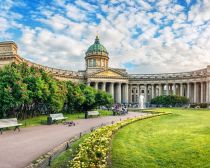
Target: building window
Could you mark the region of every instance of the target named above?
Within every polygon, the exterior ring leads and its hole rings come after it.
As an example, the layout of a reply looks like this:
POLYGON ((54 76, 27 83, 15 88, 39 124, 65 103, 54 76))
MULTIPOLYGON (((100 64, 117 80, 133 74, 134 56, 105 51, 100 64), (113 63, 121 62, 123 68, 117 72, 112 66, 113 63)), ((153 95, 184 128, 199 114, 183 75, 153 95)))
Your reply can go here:
POLYGON ((93 59, 93 67, 96 67, 96 59, 93 59))
POLYGON ((101 62, 101 66, 104 67, 104 59, 102 59, 101 62))
POLYGON ((93 59, 90 59, 89 62, 89 67, 92 67, 93 65, 93 59))
POLYGON ((100 59, 97 59, 97 67, 100 67, 100 59))
POLYGON ((91 67, 93 67, 93 59, 91 59, 91 67))

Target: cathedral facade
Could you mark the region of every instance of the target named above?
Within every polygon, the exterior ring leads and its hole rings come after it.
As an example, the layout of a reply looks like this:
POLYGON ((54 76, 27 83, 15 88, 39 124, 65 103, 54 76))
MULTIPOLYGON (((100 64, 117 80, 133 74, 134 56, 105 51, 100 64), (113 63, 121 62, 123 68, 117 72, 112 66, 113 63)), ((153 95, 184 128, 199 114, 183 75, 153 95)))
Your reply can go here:
POLYGON ((138 103, 140 95, 143 95, 145 99, 145 102, 150 102, 152 98, 162 95, 175 95, 184 96, 190 99, 190 103, 210 103, 210 66, 197 70, 188 72, 176 73, 146 74, 130 74, 126 72, 126 69, 114 68, 109 67, 109 54, 104 46, 101 44, 98 36, 96 36, 95 42, 90 46, 85 54, 86 70, 72 71, 53 68, 31 62, 22 57, 17 53, 18 47, 14 42, 0 42, 0 67, 2 67, 13 62, 18 63, 24 62, 30 66, 34 66, 38 68, 41 68, 51 74, 56 78, 60 80, 69 80, 80 83, 84 83, 90 86, 110 93, 113 97, 116 103, 138 103))

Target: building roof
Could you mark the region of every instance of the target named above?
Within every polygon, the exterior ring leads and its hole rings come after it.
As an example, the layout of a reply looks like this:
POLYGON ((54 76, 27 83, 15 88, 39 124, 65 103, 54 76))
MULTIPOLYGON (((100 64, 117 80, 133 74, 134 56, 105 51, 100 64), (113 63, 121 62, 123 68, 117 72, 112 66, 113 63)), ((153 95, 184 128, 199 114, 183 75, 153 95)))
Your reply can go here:
POLYGON ((98 35, 97 35, 95 39, 94 45, 93 43, 88 49, 86 53, 86 56, 91 55, 107 55, 108 57, 108 53, 105 47, 100 43, 98 35))

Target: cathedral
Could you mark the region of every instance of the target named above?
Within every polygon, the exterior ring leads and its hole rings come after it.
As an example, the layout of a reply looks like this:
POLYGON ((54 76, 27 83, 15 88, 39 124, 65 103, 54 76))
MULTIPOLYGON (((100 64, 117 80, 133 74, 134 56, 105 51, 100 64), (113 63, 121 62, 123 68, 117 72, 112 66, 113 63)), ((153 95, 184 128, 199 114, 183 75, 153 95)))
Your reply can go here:
POLYGON ((47 72, 51 74, 59 80, 70 80, 73 82, 84 83, 96 89, 102 90, 110 93, 113 97, 116 103, 138 103, 140 96, 144 96, 145 102, 149 103, 151 99, 161 95, 175 95, 184 96, 190 99, 190 103, 210 103, 210 66, 197 70, 188 72, 176 73, 146 74, 129 74, 126 69, 116 68, 109 67, 109 54, 107 50, 101 43, 98 36, 96 36, 95 41, 87 50, 85 54, 85 59, 86 69, 84 70, 74 71, 58 69, 34 63, 20 56, 18 52, 17 53, 18 48, 16 44, 12 41, 0 42, 0 67, 14 62, 18 64, 24 62, 28 65, 43 69, 47 72))

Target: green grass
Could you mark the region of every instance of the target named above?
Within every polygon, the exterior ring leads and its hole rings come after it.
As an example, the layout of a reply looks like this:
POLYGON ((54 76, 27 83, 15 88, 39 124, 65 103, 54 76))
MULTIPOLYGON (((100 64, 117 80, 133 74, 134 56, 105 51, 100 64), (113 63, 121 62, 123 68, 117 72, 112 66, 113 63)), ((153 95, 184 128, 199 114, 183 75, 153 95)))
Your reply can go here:
MULTIPOLYGON (((23 127, 34 126, 41 125, 42 123, 42 121, 46 123, 47 119, 47 115, 43 115, 39 116, 23 120, 18 121, 23 124, 23 127)), ((74 120, 84 118, 84 113, 77 113, 73 114, 64 114, 65 117, 68 117, 68 120, 74 120)))
POLYGON ((111 148, 111 166, 109 167, 116 168, 178 168, 205 168, 210 167, 210 111, 200 109, 196 110, 192 109, 166 109, 162 108, 154 111, 169 112, 174 113, 170 115, 157 117, 140 121, 129 125, 121 129, 117 132, 113 138, 111 148))
MULTIPOLYGON (((23 127, 34 126, 41 125, 42 122, 40 121, 44 121, 46 124, 47 119, 47 115, 40 115, 42 116, 38 116, 36 117, 23 120, 21 120, 18 122, 23 124, 22 128, 23 127)), ((68 117, 68 120, 72 120, 83 119, 85 117, 84 113, 75 113, 73 114, 64 114, 65 117, 68 117)), ((97 110, 100 112, 101 116, 105 116, 112 115, 112 111, 104 110, 97 110)))
POLYGON ((73 158, 78 150, 79 144, 83 142, 86 138, 88 138, 90 134, 86 134, 79 139, 71 144, 69 149, 66 151, 60 154, 56 159, 52 161, 51 168, 67 168, 68 162, 69 160, 73 159, 73 158))

